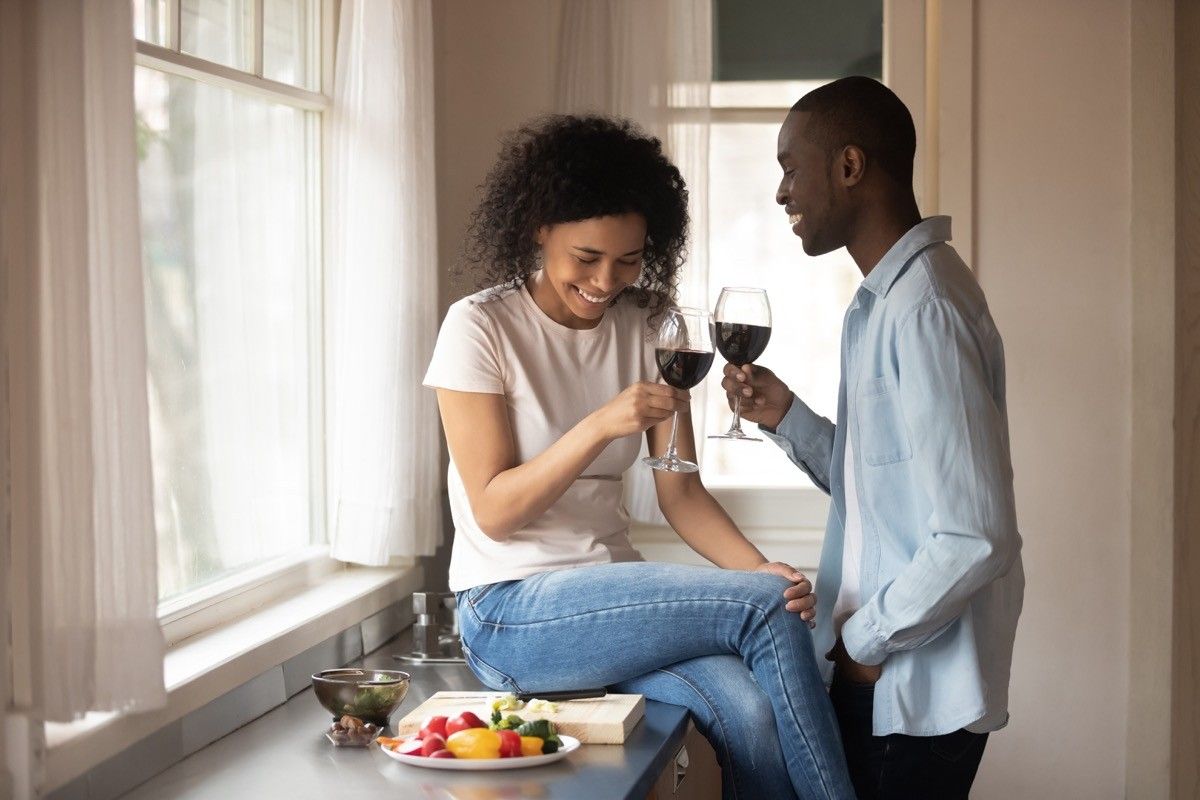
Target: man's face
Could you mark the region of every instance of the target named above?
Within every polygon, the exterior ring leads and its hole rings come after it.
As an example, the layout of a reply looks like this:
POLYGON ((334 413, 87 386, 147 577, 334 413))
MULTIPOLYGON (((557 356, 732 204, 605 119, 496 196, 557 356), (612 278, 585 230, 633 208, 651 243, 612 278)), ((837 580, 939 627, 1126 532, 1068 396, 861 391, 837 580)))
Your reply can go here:
POLYGON ((846 244, 845 215, 838 207, 832 172, 834 166, 829 154, 823 151, 804 135, 809 113, 793 111, 788 114, 778 134, 778 160, 784 173, 776 193, 776 202, 783 206, 794 234, 801 238, 803 248, 808 255, 815 256, 830 252, 846 244))

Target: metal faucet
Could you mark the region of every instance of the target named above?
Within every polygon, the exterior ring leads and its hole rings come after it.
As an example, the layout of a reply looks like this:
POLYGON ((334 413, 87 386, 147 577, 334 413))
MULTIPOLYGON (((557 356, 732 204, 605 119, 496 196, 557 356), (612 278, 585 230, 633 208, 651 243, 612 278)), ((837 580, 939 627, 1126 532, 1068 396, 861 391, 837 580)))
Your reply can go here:
POLYGON ((413 652, 406 655, 395 655, 396 659, 408 663, 463 663, 457 606, 455 594, 446 592, 418 592, 413 594, 413 609, 416 619, 413 628, 413 652))

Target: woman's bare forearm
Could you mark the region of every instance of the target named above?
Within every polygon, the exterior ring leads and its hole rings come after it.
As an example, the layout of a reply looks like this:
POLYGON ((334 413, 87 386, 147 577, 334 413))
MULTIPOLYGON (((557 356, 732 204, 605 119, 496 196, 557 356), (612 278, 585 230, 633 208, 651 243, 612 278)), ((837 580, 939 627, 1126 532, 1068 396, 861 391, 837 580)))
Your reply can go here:
POLYGON ((667 520, 678 534, 691 548, 717 566, 729 569, 751 570, 768 561, 761 552, 748 540, 721 506, 697 478, 693 478, 664 497, 660 494, 660 506, 667 520))

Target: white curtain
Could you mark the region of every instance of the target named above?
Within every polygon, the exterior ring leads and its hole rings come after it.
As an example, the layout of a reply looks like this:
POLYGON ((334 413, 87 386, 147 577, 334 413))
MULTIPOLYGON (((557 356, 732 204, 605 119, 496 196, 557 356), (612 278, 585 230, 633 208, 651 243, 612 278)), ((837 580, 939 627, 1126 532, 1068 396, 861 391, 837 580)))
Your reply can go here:
MULTIPOLYGON (((707 297, 708 263, 708 164, 712 51, 712 0, 566 0, 563 13, 556 88, 556 110, 569 113, 596 112, 630 118, 663 141, 666 151, 687 181, 691 223, 687 263, 682 273, 679 289, 679 304, 708 308, 713 300, 707 297)), ((626 502, 632 516, 641 521, 665 524, 658 507, 651 473, 639 463, 626 476, 626 502)), ((703 389, 693 390, 693 425, 700 434, 705 430, 703 389)), ((701 450, 704 439, 698 433, 697 448, 701 450)))
POLYGON ((330 243, 328 266, 328 371, 330 492, 333 556, 350 562, 380 565, 395 557, 430 555, 441 540, 439 432, 434 395, 420 385, 437 333, 437 272, 433 116, 432 18, 430 0, 342 0, 332 117, 330 243))
POLYGON ((40 485, 40 577, 37 631, 42 714, 49 720, 68 721, 90 710, 145 710, 164 704, 163 667, 164 645, 157 618, 156 553, 146 389, 146 357, 134 125, 132 20, 129 0, 46 0, 37 5, 36 44, 38 283, 36 383, 40 485))
MULTIPOLYGON (((315 114, 229 88, 140 68, 136 76, 141 148, 140 182, 151 375, 150 410, 156 481, 161 593, 169 598, 221 574, 310 546, 312 477, 321 454, 313 445, 310 412, 314 357, 310 332, 320 324, 313 282, 318 270, 315 201, 320 183, 314 179, 319 144, 315 114)), ((186 37, 193 48, 220 62, 232 61, 242 39, 243 14, 220 0, 193 0, 185 5, 186 37)))

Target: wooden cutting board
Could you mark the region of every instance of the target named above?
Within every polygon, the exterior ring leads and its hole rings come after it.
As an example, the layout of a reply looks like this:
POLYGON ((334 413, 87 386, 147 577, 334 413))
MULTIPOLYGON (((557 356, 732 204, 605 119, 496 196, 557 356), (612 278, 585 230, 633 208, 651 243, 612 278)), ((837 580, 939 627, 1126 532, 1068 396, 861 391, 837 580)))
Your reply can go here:
MULTIPOLYGON (((581 699, 560 702, 555 712, 508 711, 504 714, 516 714, 527 720, 544 718, 554 723, 559 732, 574 737, 587 744, 622 744, 644 715, 645 703, 643 695, 609 694, 603 698, 581 699)), ((492 699, 501 695, 495 692, 439 691, 394 724, 396 735, 402 737, 416 733, 428 717, 439 715, 452 717, 464 711, 472 711, 486 722, 490 720, 492 699)))

